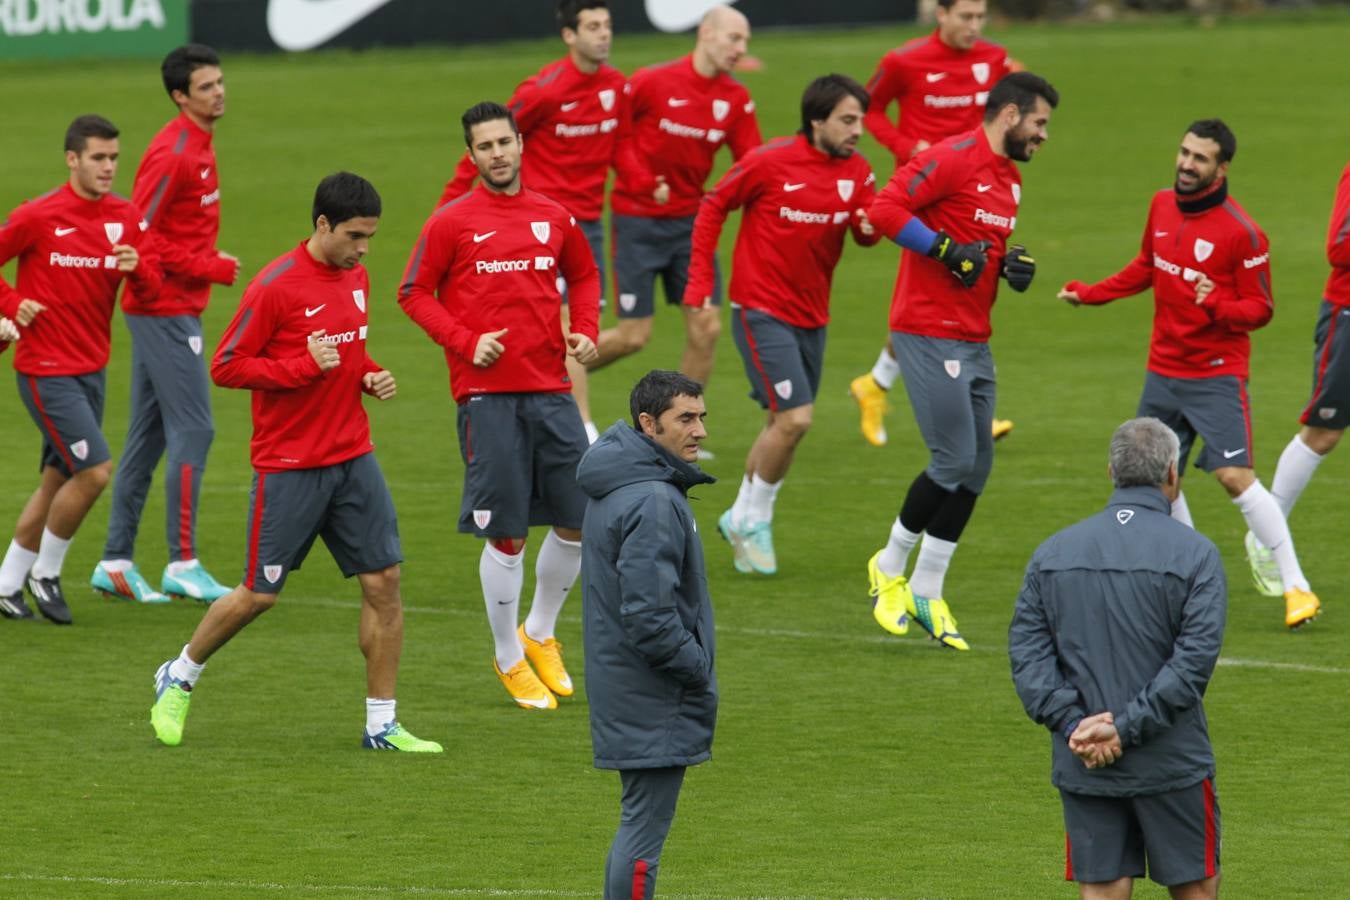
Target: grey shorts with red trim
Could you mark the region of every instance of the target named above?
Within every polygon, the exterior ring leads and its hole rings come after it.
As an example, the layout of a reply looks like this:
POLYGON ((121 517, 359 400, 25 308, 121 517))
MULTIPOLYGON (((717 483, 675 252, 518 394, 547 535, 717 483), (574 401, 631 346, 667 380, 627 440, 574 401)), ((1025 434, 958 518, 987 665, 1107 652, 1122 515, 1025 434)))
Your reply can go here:
POLYGON ((818 394, 823 370, 827 327, 809 329, 797 327, 764 311, 742 307, 732 301, 732 333, 751 387, 750 396, 764 408, 775 412, 812 404, 818 394))
MULTIPOLYGON (((613 214, 611 218, 613 257, 617 295, 616 313, 619 318, 650 318, 655 314, 655 279, 661 278, 667 305, 682 304, 688 277, 694 216, 678 218, 651 218, 613 214)), ((711 303, 721 305, 722 291, 720 267, 714 257, 714 285, 711 303)))
POLYGON ((1315 330, 1315 349, 1313 361, 1313 385, 1311 399, 1299 418, 1303 425, 1341 431, 1350 426, 1350 308, 1336 305, 1324 299, 1321 304, 1315 330))
POLYGON ((1178 471, 1183 472, 1196 438, 1200 436, 1204 444, 1195 461, 1196 467, 1208 472, 1225 467, 1253 468, 1250 403, 1245 379, 1230 375, 1201 378, 1181 378, 1165 376, 1148 371, 1136 415, 1155 417, 1172 429, 1180 440, 1178 471))
POLYGON ((110 449, 101 429, 106 391, 106 369, 86 374, 70 376, 38 376, 16 373, 20 397, 43 438, 39 469, 52 466, 67 477, 110 460, 110 449))

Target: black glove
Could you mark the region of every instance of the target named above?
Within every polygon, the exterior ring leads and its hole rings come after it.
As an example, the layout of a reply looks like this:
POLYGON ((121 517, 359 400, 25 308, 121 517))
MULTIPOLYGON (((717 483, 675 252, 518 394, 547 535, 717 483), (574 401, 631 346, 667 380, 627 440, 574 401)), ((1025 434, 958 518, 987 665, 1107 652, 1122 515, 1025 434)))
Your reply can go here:
POLYGON ((1032 282, 1035 272, 1035 260, 1029 254, 1024 246, 1014 244, 1009 250, 1005 258, 1002 273, 1011 288, 1019 292, 1025 292, 1032 282))
POLYGON ((928 252, 928 256, 942 262, 965 287, 969 288, 975 285, 987 263, 987 251, 992 243, 988 241, 979 241, 969 244, 958 243, 944 232, 938 232, 933 244, 928 252))

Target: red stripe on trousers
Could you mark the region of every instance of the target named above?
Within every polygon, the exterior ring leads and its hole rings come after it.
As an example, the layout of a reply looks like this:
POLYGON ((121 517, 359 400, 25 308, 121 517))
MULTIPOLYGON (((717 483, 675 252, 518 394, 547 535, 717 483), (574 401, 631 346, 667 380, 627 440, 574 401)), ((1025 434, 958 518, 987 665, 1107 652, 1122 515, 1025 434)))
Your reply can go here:
POLYGON ((1300 423, 1307 424, 1314 405, 1321 393, 1330 357, 1334 344, 1334 337, 1337 321, 1339 317, 1339 307, 1337 307, 1331 318, 1327 336, 1321 357, 1318 362, 1318 367, 1312 394, 1308 405, 1300 417, 1300 423))
POLYGON ((257 568, 257 559, 264 502, 265 473, 259 473, 256 493, 254 510, 248 549, 245 583, 249 590, 253 590, 257 568))
POLYGON ((1239 392, 1241 405, 1243 411, 1248 459, 1248 468, 1255 469, 1254 452, 1252 437, 1250 403, 1245 379, 1239 378, 1239 392))
POLYGON ((647 871, 647 864, 645 860, 640 859, 635 861, 632 891, 632 900, 645 900, 646 894, 645 888, 646 886, 645 882, 647 871))
POLYGON ((192 528, 192 489, 193 473, 190 465, 185 464, 181 466, 180 501, 180 535, 181 552, 180 559, 184 561, 195 558, 192 542, 193 535, 192 528))
POLYGON ((1206 878, 1214 877, 1216 873, 1216 835, 1214 811, 1214 791, 1211 779, 1205 779, 1202 783, 1203 789, 1205 828, 1206 878))
POLYGON ((752 363, 764 382, 764 388, 771 411, 778 411, 778 405, 776 396, 768 376, 761 363, 759 355, 748 320, 747 312, 745 307, 741 307, 739 311, 743 330, 745 334, 747 344, 751 352, 752 363))
POLYGON ((1065 838, 1065 881, 1074 881, 1071 851, 1071 842, 1069 834, 1066 831, 1065 838))
POLYGON ((61 436, 48 416, 40 398, 36 377, 29 375, 28 380, 35 405, 51 439, 53 445, 61 456, 72 475, 76 472, 75 463, 66 448, 61 436))

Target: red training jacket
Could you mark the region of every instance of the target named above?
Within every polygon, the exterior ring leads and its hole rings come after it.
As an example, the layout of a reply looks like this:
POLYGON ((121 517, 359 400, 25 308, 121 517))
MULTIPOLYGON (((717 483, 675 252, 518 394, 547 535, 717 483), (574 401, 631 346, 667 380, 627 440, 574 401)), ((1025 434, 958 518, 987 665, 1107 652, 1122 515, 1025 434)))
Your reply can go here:
POLYGON ((1327 237, 1327 257, 1332 268, 1325 290, 1325 300, 1340 306, 1350 306, 1350 164, 1342 172, 1335 198, 1327 237))

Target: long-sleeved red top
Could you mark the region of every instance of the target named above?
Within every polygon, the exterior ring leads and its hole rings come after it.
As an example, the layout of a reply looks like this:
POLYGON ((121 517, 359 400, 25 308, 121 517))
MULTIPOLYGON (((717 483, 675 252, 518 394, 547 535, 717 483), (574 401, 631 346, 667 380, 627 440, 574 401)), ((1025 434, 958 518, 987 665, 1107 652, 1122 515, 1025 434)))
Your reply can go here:
MULTIPOLYGON (((595 73, 582 73, 567 56, 544 67, 517 87, 508 103, 525 142, 521 165, 522 184, 564 205, 578 220, 596 220, 602 217, 605 185, 611 165, 624 174, 629 182, 651 193, 656 184, 646 166, 637 160, 634 144, 624 138, 632 125, 625 76, 617 69, 603 63, 595 73)), ((469 192, 479 172, 467 152, 461 159, 451 180, 446 184, 438 206, 469 192)))
POLYGON ((236 264, 219 256, 215 247, 220 223, 219 203, 220 191, 211 133, 199 127, 184 112, 170 122, 151 140, 136 175, 131 198, 144 213, 155 235, 165 275, 164 283, 157 295, 145 295, 132 285, 124 294, 121 305, 126 313, 157 316, 200 315, 208 303, 210 283, 232 284, 236 264))
POLYGON ((348 461, 373 449, 367 416, 362 405, 363 375, 382 370, 367 353, 369 278, 363 266, 345 269, 316 261, 304 243, 266 266, 247 287, 234 317, 222 337, 211 365, 211 377, 219 386, 252 390, 253 433, 250 456, 256 472, 272 472, 323 467, 348 461), (324 373, 307 348, 310 334, 325 331, 322 341, 337 348, 341 364, 324 373))
POLYGON ((943 43, 937 33, 914 39, 884 55, 867 86, 871 100, 864 125, 876 140, 896 155, 897 165, 904 165, 916 152, 919 140, 932 145, 948 137, 971 130, 981 123, 990 88, 1013 69, 1005 48, 980 38, 970 50, 958 50, 943 43), (892 102, 899 103, 898 125, 886 113, 892 102))
POLYGON ((1325 299, 1336 305, 1350 307, 1350 165, 1346 165, 1341 175, 1336 194, 1328 231, 1327 246, 1327 258, 1332 268, 1325 290, 1325 299))
POLYGON ((903 248, 890 314, 890 330, 927 336, 985 343, 991 334, 990 312, 995 301, 1007 240, 1015 227, 1021 196, 1020 174, 1014 162, 993 152, 982 127, 948 139, 922 152, 896 173, 868 211, 872 223, 883 235, 895 240, 904 226, 914 217, 934 231, 943 231, 958 242, 991 241, 985 269, 974 286, 966 289, 940 261, 903 248))
POLYGON ((691 55, 667 63, 642 69, 630 79, 634 151, 654 176, 663 176, 671 189, 668 203, 659 205, 651 198, 653 182, 632 183, 622 169, 611 198, 611 207, 616 214, 654 218, 681 218, 695 215, 718 148, 726 143, 737 160, 763 142, 749 92, 739 81, 725 74, 706 79, 695 70, 691 55))
POLYGON ((1195 213, 1181 212, 1174 189, 1165 189, 1154 194, 1138 254, 1122 271, 1093 285, 1073 280, 1065 288, 1076 292, 1083 304, 1102 304, 1153 288, 1155 311, 1147 369, 1167 377, 1200 378, 1227 374, 1247 378, 1250 349, 1249 332, 1267 325, 1274 312, 1268 238, 1231 196, 1218 205, 1195 213), (1202 306, 1196 304, 1196 283, 1203 274, 1216 284, 1202 306))
POLYGON ((798 327, 815 328, 828 324, 831 279, 842 252, 845 234, 851 229, 858 244, 875 245, 881 235, 863 236, 856 210, 869 208, 875 195, 875 175, 861 153, 842 159, 820 152, 801 134, 771 141, 741 159, 702 200, 694 227, 688 284, 682 302, 699 307, 712 292, 714 255, 723 223, 733 209, 744 208, 736 243, 729 295, 736 304, 768 313, 798 327))
POLYGON ((460 404, 473 394, 511 392, 557 393, 572 390, 564 364, 566 346, 559 322, 562 301, 557 279, 560 273, 568 285, 571 331, 597 340, 600 280, 587 240, 575 220, 559 203, 526 188, 514 195, 498 193, 481 186, 439 209, 427 220, 411 256, 399 290, 399 305, 445 351, 453 396, 460 404), (506 349, 492 365, 480 368, 472 363, 480 335, 503 329, 509 332, 498 339, 506 349))
POLYGON ((155 240, 148 235, 146 222, 136 205, 120 195, 108 194, 98 200, 83 199, 68 183, 15 209, 0 228, 0 266, 18 256, 17 277, 13 288, 0 277, 0 314, 15 320, 20 301, 30 298, 48 307, 22 330, 23 339, 17 342, 14 366, 17 371, 35 376, 63 376, 87 374, 105 368, 110 354, 112 316, 118 287, 124 279, 152 298, 163 282, 155 240), (121 243, 136 246, 141 260, 130 274, 119 271, 112 247, 121 243))

